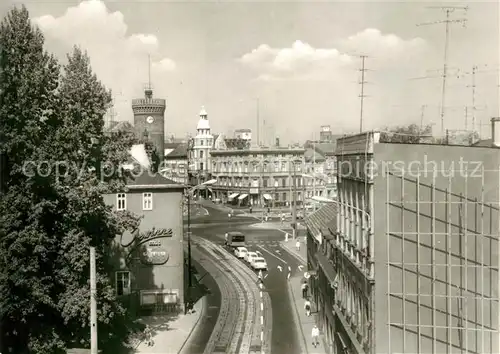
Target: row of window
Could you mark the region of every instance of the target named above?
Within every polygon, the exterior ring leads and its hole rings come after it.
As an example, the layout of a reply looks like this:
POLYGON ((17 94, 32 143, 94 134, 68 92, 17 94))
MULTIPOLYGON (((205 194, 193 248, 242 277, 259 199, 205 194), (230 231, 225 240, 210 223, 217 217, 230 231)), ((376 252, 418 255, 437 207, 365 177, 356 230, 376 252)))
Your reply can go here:
MULTIPOLYGON (((269 164, 257 162, 254 163, 250 162, 238 162, 234 163, 218 162, 213 162, 212 165, 213 171, 226 172, 288 172, 293 169, 291 164, 287 162, 281 162, 281 169, 279 163, 269 164)), ((302 167, 297 163, 295 171, 300 172, 302 167)))
MULTIPOLYGON (((153 210, 153 193, 149 192, 147 192, 142 194, 142 210, 148 211, 149 210, 153 210)), ((125 193, 118 193, 116 196, 116 209, 119 211, 127 210, 127 194, 125 193)))
MULTIPOLYGON (((248 178, 243 178, 219 177, 217 184, 223 186, 248 187, 252 187, 252 180, 257 188, 259 180, 248 178)), ((293 186, 293 177, 288 177, 280 178, 276 177, 274 178, 262 177, 262 188, 273 187, 277 188, 282 187, 289 187, 293 186)), ((295 186, 299 188, 306 186, 311 187, 316 186, 319 188, 325 185, 325 180, 317 179, 315 185, 312 179, 307 179, 300 177, 295 177, 295 186)))

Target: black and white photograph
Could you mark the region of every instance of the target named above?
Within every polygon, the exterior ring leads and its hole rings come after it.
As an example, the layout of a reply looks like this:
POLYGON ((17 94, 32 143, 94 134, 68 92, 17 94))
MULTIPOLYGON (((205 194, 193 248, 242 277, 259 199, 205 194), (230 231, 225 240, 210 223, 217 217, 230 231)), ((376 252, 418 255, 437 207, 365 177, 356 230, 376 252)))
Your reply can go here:
POLYGON ((500 354, 500 5, 499 1, 367 0, 0 0, 0 354, 500 354))

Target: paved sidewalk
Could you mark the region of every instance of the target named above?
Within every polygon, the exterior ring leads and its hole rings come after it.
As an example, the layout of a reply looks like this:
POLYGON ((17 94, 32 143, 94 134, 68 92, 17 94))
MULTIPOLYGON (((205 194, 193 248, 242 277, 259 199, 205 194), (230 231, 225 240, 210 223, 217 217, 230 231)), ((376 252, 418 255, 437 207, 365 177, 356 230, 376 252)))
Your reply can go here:
MULTIPOLYGON (((305 313, 304 304, 304 300, 302 297, 301 282, 303 278, 302 275, 298 275, 291 278, 289 282, 289 294, 293 302, 294 302, 297 315, 296 319, 300 324, 299 333, 303 342, 304 342, 302 350, 304 353, 317 354, 329 353, 325 348, 325 342, 323 334, 320 334, 319 340, 320 344, 316 349, 312 344, 312 338, 311 334, 313 326, 317 321, 316 308, 315 303, 311 300, 312 307, 311 316, 307 317, 305 313)), ((296 248, 296 240, 289 239, 289 242, 283 241, 281 243, 282 247, 286 249, 289 253, 293 255, 305 265, 307 264, 307 256, 306 237, 298 237, 301 244, 299 251, 296 248)))
POLYGON ((144 342, 139 343, 135 350, 135 354, 145 354, 149 353, 166 354, 176 354, 180 352, 189 338, 191 334, 198 324, 203 312, 205 304, 205 297, 202 297, 194 306, 194 312, 190 314, 181 314, 174 318, 167 316, 151 316, 145 317, 141 320, 144 324, 148 324, 151 328, 153 334, 152 338, 154 342, 154 346, 149 346, 144 342))
POLYGON ((296 321, 298 329, 299 339, 301 343, 301 349, 303 353, 314 354, 324 354, 328 353, 324 344, 323 334, 320 334, 319 340, 320 344, 315 348, 312 344, 312 338, 311 334, 314 324, 317 323, 316 316, 316 309, 314 303, 312 303, 311 315, 308 317, 305 312, 304 305, 305 300, 302 298, 301 283, 302 276, 296 276, 289 279, 289 295, 295 305, 294 317, 296 321))
POLYGON ((297 258, 303 263, 306 265, 307 263, 307 250, 306 237, 304 236, 299 236, 295 241, 291 238, 290 237, 288 241, 282 241, 281 243, 282 247, 286 249, 286 250, 297 258), (298 238, 301 244, 299 250, 297 250, 296 246, 296 242, 298 238))

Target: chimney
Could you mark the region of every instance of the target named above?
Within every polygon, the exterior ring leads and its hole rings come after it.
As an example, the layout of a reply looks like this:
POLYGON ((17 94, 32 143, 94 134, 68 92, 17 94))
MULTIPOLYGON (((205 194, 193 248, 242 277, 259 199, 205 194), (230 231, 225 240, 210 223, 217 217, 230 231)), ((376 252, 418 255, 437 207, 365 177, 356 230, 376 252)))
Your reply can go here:
POLYGON ((495 118, 491 118, 492 136, 492 145, 495 147, 500 147, 500 117, 493 117, 495 118))

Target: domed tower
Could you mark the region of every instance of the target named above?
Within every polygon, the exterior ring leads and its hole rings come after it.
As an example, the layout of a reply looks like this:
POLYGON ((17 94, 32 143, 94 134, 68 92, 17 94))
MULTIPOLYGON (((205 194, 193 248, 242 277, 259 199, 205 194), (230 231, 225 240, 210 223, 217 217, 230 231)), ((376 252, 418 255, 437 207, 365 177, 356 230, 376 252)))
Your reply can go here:
POLYGON ((163 162, 164 158, 165 124, 165 120, 164 116, 166 105, 166 100, 164 99, 153 98, 153 92, 149 84, 145 91, 145 98, 133 99, 132 102, 132 106, 134 117, 134 126, 136 135, 139 139, 146 138, 153 143, 159 155, 160 161, 163 162))
POLYGON ((210 152, 213 146, 213 137, 210 130, 210 125, 207 117, 207 113, 204 107, 202 107, 199 116, 200 118, 197 125, 197 134, 194 139, 194 143, 193 150, 194 152, 195 168, 202 180, 207 179, 211 169, 210 156, 210 152))

